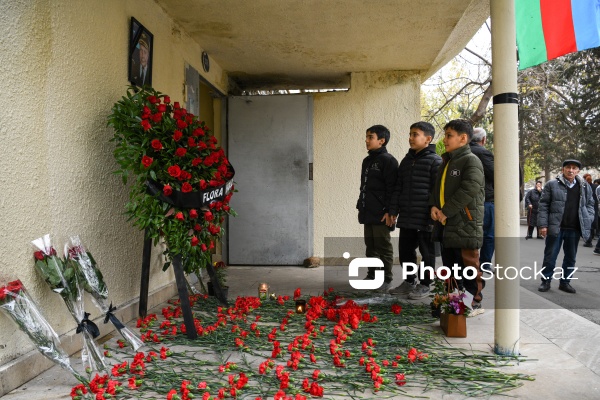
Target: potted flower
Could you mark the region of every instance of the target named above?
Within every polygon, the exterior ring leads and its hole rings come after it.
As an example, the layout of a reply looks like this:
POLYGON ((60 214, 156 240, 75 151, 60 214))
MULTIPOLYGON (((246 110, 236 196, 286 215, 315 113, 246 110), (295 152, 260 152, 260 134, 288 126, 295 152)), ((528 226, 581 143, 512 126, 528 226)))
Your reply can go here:
POLYGON ((436 279, 434 283, 433 298, 431 303, 432 315, 440 318, 440 325, 446 336, 451 337, 466 337, 466 319, 470 310, 463 301, 466 296, 463 290, 459 290, 456 288, 451 291, 454 286, 449 280, 444 281, 436 279))
POLYGON ((162 270, 167 269, 174 257, 181 257, 184 271, 197 273, 212 261, 212 251, 224 233, 223 223, 227 215, 236 215, 229 205, 234 189, 232 180, 234 172, 222 148, 217 146, 217 140, 207 125, 176 102, 171 102, 170 97, 147 87, 140 89, 131 86, 126 95, 114 105, 108 119, 115 132, 111 141, 115 143, 114 155, 119 167, 114 173, 121 176, 124 184, 133 176, 129 199, 125 207, 127 215, 134 225, 147 232, 147 237, 157 242, 162 238, 166 244, 166 262, 162 270))

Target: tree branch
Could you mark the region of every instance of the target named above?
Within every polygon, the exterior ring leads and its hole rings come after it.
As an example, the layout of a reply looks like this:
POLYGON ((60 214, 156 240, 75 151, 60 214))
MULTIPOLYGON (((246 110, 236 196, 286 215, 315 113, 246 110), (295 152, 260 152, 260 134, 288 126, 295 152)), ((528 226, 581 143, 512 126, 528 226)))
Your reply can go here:
POLYGON ((464 50, 465 50, 474 55, 480 59, 487 65, 490 67, 491 67, 491 63, 482 56, 472 50, 471 50, 467 47, 466 46, 464 50))
POLYGON ((472 120, 473 125, 477 125, 484 118, 490 99, 492 98, 493 92, 492 82, 490 82, 483 94, 476 110, 471 117, 471 122, 472 120))

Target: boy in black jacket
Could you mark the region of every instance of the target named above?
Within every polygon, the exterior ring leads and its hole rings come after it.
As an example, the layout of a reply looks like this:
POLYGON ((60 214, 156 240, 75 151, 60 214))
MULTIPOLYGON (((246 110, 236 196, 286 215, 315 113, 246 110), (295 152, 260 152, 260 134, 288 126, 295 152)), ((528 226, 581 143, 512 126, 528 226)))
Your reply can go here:
MULTIPOLYGON (((435 248, 431 236, 433 224, 430 214, 429 199, 434 186, 437 172, 442 160, 440 156, 436 154, 435 145, 431 143, 435 134, 434 126, 426 122, 418 122, 410 125, 409 140, 410 149, 400 163, 396 184, 390 208, 390 213, 395 221, 397 215, 397 226, 400 230, 399 245, 399 257, 400 263, 417 263, 416 249, 418 248, 425 266, 435 268, 435 248)), ((425 274, 417 285, 417 274, 410 274, 401 285, 390 291, 391 294, 408 294, 409 299, 419 299, 429 295, 432 280, 429 274, 425 274)))
MULTIPOLYGON (((366 247, 366 257, 377 257, 384 263, 384 283, 380 290, 384 292, 388 291, 392 282, 393 248, 391 241, 390 230, 394 229, 394 223, 389 213, 389 207, 396 179, 398 164, 397 160, 387 151, 386 146, 390 138, 390 131, 382 125, 376 125, 367 129, 365 142, 369 155, 362 161, 360 193, 357 205, 359 223, 364 225, 364 239, 366 247)), ((375 268, 369 268, 366 279, 371 280, 375 278, 375 268)))

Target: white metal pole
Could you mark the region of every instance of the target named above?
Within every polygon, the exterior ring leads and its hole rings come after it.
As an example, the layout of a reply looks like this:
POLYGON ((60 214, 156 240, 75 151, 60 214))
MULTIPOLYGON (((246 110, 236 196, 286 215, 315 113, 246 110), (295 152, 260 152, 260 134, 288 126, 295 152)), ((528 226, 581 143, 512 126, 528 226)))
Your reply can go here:
POLYGON ((515 8, 513 0, 491 0, 490 5, 492 40, 492 68, 493 100, 495 184, 495 259, 497 265, 495 283, 495 341, 494 350, 497 355, 519 355, 519 314, 520 282, 518 273, 515 279, 515 271, 520 271, 519 240, 520 233, 519 196, 518 104, 517 85, 516 40, 515 21, 515 8))

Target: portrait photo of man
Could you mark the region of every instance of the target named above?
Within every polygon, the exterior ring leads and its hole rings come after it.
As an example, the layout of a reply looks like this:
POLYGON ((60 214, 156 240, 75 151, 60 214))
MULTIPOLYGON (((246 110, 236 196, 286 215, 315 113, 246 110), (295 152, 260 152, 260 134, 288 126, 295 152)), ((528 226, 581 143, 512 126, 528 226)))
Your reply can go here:
POLYGON ((132 19, 132 45, 130 61, 129 79, 132 84, 140 87, 152 85, 152 35, 147 31, 134 19, 132 19))

